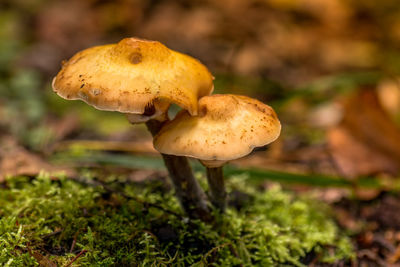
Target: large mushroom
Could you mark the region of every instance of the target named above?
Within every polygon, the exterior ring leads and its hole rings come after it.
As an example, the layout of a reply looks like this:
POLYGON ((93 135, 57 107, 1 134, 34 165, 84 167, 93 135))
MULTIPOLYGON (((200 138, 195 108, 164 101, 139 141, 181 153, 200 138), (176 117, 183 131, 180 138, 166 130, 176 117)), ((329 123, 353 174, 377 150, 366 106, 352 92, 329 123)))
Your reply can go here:
POLYGON ((154 146, 160 153, 190 157, 198 159, 207 167, 207 176, 212 202, 219 210, 224 211, 226 206, 226 194, 223 177, 222 166, 228 161, 246 156, 256 147, 267 145, 277 139, 280 133, 281 125, 273 109, 259 101, 245 96, 231 95, 212 95, 201 98, 199 102, 199 116, 193 116, 183 109, 175 118, 167 123, 163 127, 154 138, 154 146))
MULTIPOLYGON (((213 92, 213 77, 204 65, 197 60, 188 56, 169 49, 158 41, 151 41, 134 38, 126 38, 115 44, 92 47, 79 52, 70 59, 64 63, 61 70, 54 79, 52 84, 54 92, 65 99, 72 100, 79 99, 98 109, 125 113, 131 123, 145 122, 151 133, 155 135, 168 119, 167 111, 171 103, 175 103, 192 115, 198 115, 198 99, 213 92)), ((206 220, 210 217, 204 194, 193 175, 189 163, 185 157, 167 155, 163 154, 164 161, 174 185, 176 192, 181 204, 189 216, 206 220)))

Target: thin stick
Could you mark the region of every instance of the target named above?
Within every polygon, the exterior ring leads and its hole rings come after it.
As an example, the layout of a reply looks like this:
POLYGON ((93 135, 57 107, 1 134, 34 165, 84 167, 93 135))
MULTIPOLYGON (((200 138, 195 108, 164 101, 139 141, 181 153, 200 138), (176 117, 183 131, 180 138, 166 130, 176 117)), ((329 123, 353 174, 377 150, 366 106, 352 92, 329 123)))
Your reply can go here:
POLYGON ((75 248, 76 243, 78 234, 79 234, 79 229, 78 232, 75 233, 72 244, 70 249, 70 253, 72 253, 74 248, 75 248))
POLYGON ((40 238, 45 239, 46 239, 50 237, 58 234, 62 232, 63 230, 64 229, 61 229, 57 230, 51 233, 45 235, 40 238))
POLYGON ((87 252, 87 250, 83 250, 73 258, 65 267, 67 267, 71 266, 73 262, 74 262, 85 253, 87 252))

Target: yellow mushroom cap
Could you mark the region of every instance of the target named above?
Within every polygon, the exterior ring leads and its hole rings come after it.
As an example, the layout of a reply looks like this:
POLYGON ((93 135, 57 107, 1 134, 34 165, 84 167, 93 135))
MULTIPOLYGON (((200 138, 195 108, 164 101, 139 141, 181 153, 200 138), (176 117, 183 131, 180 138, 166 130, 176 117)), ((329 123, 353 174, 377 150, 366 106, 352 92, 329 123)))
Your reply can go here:
POLYGON ((126 38, 115 44, 92 47, 77 53, 63 65, 61 70, 53 80, 53 90, 63 98, 72 100, 80 99, 100 110, 118 111, 125 113, 138 114, 139 116, 130 116, 135 120, 146 120, 146 115, 141 116, 149 106, 156 108, 155 114, 164 113, 168 108, 170 103, 174 103, 189 111, 191 115, 196 115, 198 111, 197 106, 198 99, 203 96, 211 94, 213 87, 213 77, 204 65, 194 58, 171 50, 159 42, 132 38, 126 38))
POLYGON ((280 123, 273 109, 259 101, 245 96, 231 95, 212 95, 201 98, 199 102, 199 116, 191 116, 187 111, 182 111, 172 120, 165 124, 158 134, 154 137, 154 146, 160 153, 192 157, 199 159, 208 167, 219 167, 227 161, 239 158, 247 155, 256 147, 263 146, 272 142, 277 139, 280 133, 281 127, 280 123))

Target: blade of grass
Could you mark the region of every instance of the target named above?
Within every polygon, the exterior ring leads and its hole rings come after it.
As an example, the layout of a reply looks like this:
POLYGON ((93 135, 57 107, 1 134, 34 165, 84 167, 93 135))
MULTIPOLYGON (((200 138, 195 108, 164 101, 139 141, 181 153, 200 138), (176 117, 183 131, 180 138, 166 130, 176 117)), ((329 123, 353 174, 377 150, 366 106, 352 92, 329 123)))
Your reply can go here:
POLYGON ((56 163, 60 163, 78 165, 87 165, 94 164, 112 166, 120 166, 120 167, 136 169, 140 168, 144 169, 161 170, 165 168, 164 164, 161 157, 140 156, 106 153, 86 153, 76 155, 72 155, 68 153, 59 153, 51 158, 56 163))
MULTIPOLYGON (((338 177, 320 174, 299 174, 280 171, 252 168, 239 168, 232 165, 227 165, 223 168, 226 176, 247 174, 251 182, 258 183, 268 181, 272 181, 289 184, 300 184, 319 187, 345 187, 379 188, 385 187, 378 178, 370 177, 361 177, 355 181, 351 181, 343 177, 338 177)), ((106 153, 87 153, 80 155, 71 155, 64 153, 53 157, 53 160, 57 162, 70 163, 77 165, 94 164, 125 167, 123 168, 141 169, 164 170, 164 165, 161 157, 138 156, 134 155, 126 155, 106 153)), ((192 161, 192 166, 195 171, 204 171, 204 167, 197 161, 192 161)))

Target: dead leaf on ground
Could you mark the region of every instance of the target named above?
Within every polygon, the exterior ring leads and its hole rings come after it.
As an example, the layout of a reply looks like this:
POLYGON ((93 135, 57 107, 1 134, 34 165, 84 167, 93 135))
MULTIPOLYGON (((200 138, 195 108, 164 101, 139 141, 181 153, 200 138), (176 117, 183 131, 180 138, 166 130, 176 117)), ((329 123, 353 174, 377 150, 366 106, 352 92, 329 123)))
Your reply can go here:
POLYGON ((35 259, 39 264, 40 266, 47 267, 57 267, 58 265, 54 262, 52 261, 47 257, 43 255, 36 251, 32 251, 31 253, 30 251, 31 256, 35 258, 35 259))
POLYGON ((349 99, 349 102, 345 104, 345 109, 344 124, 349 129, 350 129, 353 135, 375 149, 391 157, 395 161, 400 165, 400 130, 385 111, 379 101, 376 91, 371 89, 363 89, 353 98, 349 99))
POLYGON ((73 175, 74 171, 70 169, 67 169, 53 166, 46 162, 37 155, 30 152, 24 148, 18 145, 14 139, 10 137, 3 137, 0 141, 0 182, 4 180, 8 176, 16 176, 21 175, 34 176, 38 174, 43 170, 52 173, 64 171, 68 175, 73 175))
POLYGON ((350 131, 343 126, 339 126, 329 131, 327 138, 332 156, 342 173, 347 177, 355 179, 357 176, 374 174, 381 172, 393 172, 397 170, 394 162, 387 156, 373 149, 352 135, 350 131))
POLYGON ((344 175, 353 178, 363 175, 371 175, 383 173, 395 175, 400 171, 400 131, 380 105, 376 92, 371 89, 362 90, 352 97, 347 100, 344 105, 344 117, 342 123, 328 132, 327 138, 331 154, 344 175))

